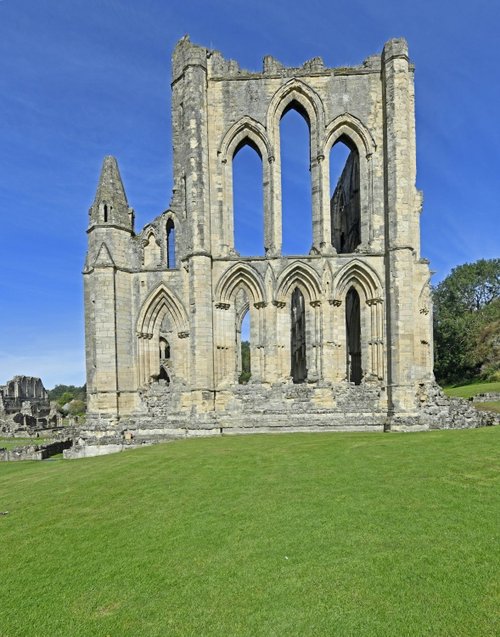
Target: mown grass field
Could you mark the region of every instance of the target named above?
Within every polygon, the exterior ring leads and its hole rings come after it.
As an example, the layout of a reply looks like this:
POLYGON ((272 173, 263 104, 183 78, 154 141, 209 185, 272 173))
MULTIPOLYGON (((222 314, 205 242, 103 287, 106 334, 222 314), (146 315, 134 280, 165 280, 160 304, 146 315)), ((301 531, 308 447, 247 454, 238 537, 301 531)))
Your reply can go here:
POLYGON ((4 464, 0 466, 0 512, 0 545, 2 549, 0 588, 0 636, 107 636, 338 636, 401 637, 421 636, 486 637, 500 634, 500 427, 463 431, 442 431, 414 434, 290 434, 187 440, 104 457, 72 461, 4 464))
MULTIPOLYGON (((460 385, 444 387, 444 391, 448 396, 465 398, 469 398, 482 393, 496 392, 500 392, 500 382, 496 381, 497 382, 479 383, 472 383, 460 385)), ((493 411, 500 414, 500 401, 490 401, 488 402, 478 402, 473 404, 475 408, 481 411, 493 411)))
POLYGON ((493 382, 471 383, 460 385, 447 386, 443 388, 445 393, 449 396, 467 398, 483 393, 492 392, 500 392, 500 381, 493 382))

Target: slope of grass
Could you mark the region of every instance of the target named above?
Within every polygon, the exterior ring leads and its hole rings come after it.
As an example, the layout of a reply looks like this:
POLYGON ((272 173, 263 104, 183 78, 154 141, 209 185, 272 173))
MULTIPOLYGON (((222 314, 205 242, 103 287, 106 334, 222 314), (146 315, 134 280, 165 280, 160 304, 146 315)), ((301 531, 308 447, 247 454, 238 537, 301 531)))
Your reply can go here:
POLYGON ((449 396, 467 398, 474 396, 481 393, 492 392, 500 392, 500 381, 493 382, 481 382, 449 386, 443 387, 444 392, 449 396))
POLYGON ((229 636, 382 636, 483 636, 499 634, 500 428, 464 431, 442 431, 417 434, 289 434, 186 440, 105 457, 55 463, 16 463, 0 465, 0 512, 0 539, 2 550, 0 597, 0 636, 29 636, 229 636))

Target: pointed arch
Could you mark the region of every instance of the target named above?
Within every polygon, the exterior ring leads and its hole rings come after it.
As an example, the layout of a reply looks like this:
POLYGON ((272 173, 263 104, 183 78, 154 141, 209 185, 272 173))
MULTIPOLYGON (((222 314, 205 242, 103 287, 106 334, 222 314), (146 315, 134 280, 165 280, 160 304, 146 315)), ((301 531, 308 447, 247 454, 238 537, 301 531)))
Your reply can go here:
POLYGON ((252 146, 260 156, 262 160, 268 161, 272 154, 266 130, 262 124, 250 117, 245 116, 232 125, 225 134, 219 147, 218 154, 223 163, 230 160, 245 140, 248 140, 252 146))
POLYGON ((380 278, 376 271, 366 263, 358 259, 353 259, 340 269, 334 278, 333 287, 333 297, 330 301, 334 307, 344 306, 344 311, 346 319, 341 327, 339 357, 344 356, 347 364, 346 378, 358 385, 361 380, 361 373, 363 378, 383 379, 385 366, 384 349, 384 305, 382 295, 382 287, 380 278), (355 320, 349 324, 347 317, 355 306, 355 320), (357 371, 352 378, 350 365, 355 363, 357 371), (359 333, 353 332, 351 327, 359 322, 359 333), (348 357, 354 353, 357 357, 360 353, 359 360, 354 361, 348 357), (355 340, 349 344, 351 337, 355 340))
POLYGON ((348 289, 352 286, 356 288, 363 296, 366 301, 373 299, 382 297, 382 287, 380 279, 378 275, 372 267, 358 259, 353 259, 341 269, 335 276, 333 284, 333 298, 343 299, 346 294, 348 289))
POLYGON ((294 261, 281 273, 278 279, 276 287, 275 300, 278 303, 285 303, 294 288, 299 287, 303 292, 310 302, 315 302, 320 300, 321 296, 321 287, 318 275, 314 269, 306 263, 299 261, 294 261))
POLYGON ((189 327, 187 315, 182 303, 179 299, 164 283, 160 283, 149 295, 143 304, 137 322, 137 334, 146 336, 150 338, 153 334, 159 322, 159 318, 163 319, 164 315, 168 312, 178 333, 187 333, 189 327))
POLYGON ((418 309, 421 314, 429 314, 431 308, 432 298, 430 286, 431 277, 430 273, 426 278, 420 290, 418 297, 418 301, 417 305, 418 309))
POLYGON ((309 129, 309 161, 311 186, 312 230, 312 248, 313 252, 319 252, 324 241, 322 237, 325 232, 322 228, 322 193, 323 183, 322 172, 324 123, 325 119, 323 102, 317 92, 305 83, 297 78, 293 78, 280 87, 270 100, 266 117, 266 125, 271 145, 275 152, 275 161, 271 163, 270 177, 274 185, 272 193, 272 243, 277 253, 281 252, 283 243, 282 232, 282 194, 280 188, 281 176, 280 122, 283 115, 292 108, 297 109, 307 122, 309 129))
POLYGON ((317 151, 320 146, 319 141, 319 135, 324 129, 325 116, 324 115, 324 107, 320 96, 309 86, 300 80, 293 78, 277 90, 269 102, 266 121, 267 121, 267 131, 275 131, 276 126, 287 109, 295 102, 302 108, 307 116, 311 134, 311 157, 315 157, 317 151))
POLYGON ((225 272, 220 279, 216 287, 215 298, 217 304, 228 304, 232 302, 233 298, 239 287, 243 286, 247 289, 251 296, 254 304, 264 304, 266 297, 262 278, 255 268, 246 263, 236 263, 225 272))
POLYGON ((366 156, 373 154, 376 149, 376 144, 373 137, 370 132, 359 119, 348 113, 343 113, 330 122, 326 128, 325 133, 325 141, 324 154, 325 158, 337 140, 343 137, 348 139, 357 149, 359 154, 366 156))
POLYGON ((241 148, 247 145, 255 151, 261 160, 262 168, 263 225, 264 251, 269 251, 273 249, 272 230, 271 196, 272 189, 270 175, 270 163, 272 154, 266 130, 262 124, 249 117, 245 116, 232 125, 224 136, 218 150, 220 174, 223 196, 223 203, 219 226, 219 249, 222 256, 232 253, 235 249, 234 226, 233 175, 233 159, 241 148))
MULTIPOLYGON (((360 120, 349 113, 343 113, 330 122, 326 128, 322 153, 325 165, 322 175, 323 182, 322 187, 324 209, 331 209, 334 205, 334 185, 330 183, 330 168, 331 156, 336 144, 342 142, 350 150, 352 154, 356 155, 355 160, 358 185, 357 190, 357 213, 356 232, 358 245, 367 247, 373 239, 373 176, 372 157, 376 150, 376 143, 370 131, 360 120)), ((339 236, 339 230, 332 221, 333 209, 331 215, 325 216, 325 239, 339 251, 346 252, 340 248, 342 242, 339 236)), ((349 252, 354 251, 348 248, 349 252)))

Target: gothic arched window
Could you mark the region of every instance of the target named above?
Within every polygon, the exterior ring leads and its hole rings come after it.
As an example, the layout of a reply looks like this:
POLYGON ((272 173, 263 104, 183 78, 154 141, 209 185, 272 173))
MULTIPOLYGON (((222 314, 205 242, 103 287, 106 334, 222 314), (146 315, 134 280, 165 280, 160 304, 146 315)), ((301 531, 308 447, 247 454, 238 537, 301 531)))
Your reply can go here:
POLYGON ((360 167, 359 156, 356 146, 346 137, 341 137, 332 147, 330 155, 330 182, 332 190, 330 204, 332 243, 338 253, 352 253, 361 244, 361 218, 360 195, 360 167))

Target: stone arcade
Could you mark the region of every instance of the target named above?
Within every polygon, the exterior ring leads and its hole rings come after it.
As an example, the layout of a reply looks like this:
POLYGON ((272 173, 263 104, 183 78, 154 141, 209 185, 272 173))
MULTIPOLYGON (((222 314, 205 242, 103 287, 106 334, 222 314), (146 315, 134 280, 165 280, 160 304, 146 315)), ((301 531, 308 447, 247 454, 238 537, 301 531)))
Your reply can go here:
POLYGON ((423 196, 415 189, 416 165, 413 68, 404 39, 389 40, 383 51, 355 67, 328 68, 316 57, 299 68, 287 68, 271 57, 265 57, 261 73, 246 71, 217 52, 194 44, 185 36, 177 45, 173 55, 172 114, 174 157, 174 187, 170 207, 136 235, 133 210, 129 207, 115 158, 106 156, 90 216, 87 257, 84 269, 88 416, 82 440, 138 439, 234 432, 317 430, 395 430, 450 426, 477 426, 479 417, 471 406, 451 407, 434 383, 428 261, 421 258, 419 220, 423 196), (308 254, 285 256, 282 252, 282 210, 280 144, 280 119, 292 108, 302 115, 309 128, 312 205, 312 244, 308 254), (264 257, 240 257, 234 246, 232 159, 245 144, 256 151, 261 160, 264 207, 264 257), (239 385, 241 323, 247 312, 250 317, 251 381, 239 385), (337 185, 329 183, 331 149, 341 142, 351 151, 337 185))

